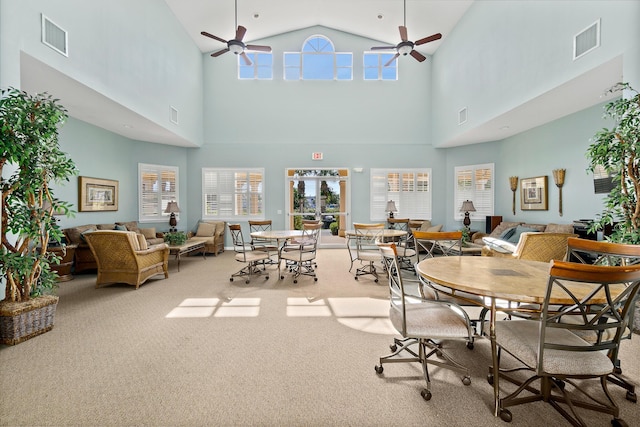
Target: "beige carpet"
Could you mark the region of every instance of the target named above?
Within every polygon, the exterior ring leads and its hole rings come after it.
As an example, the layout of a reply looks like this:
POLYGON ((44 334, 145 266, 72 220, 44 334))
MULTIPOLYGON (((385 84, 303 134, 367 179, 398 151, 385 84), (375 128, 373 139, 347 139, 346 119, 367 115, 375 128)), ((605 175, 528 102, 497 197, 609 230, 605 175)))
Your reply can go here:
MULTIPOLYGON (((180 273, 172 259, 169 280, 151 280, 136 291, 133 287, 118 285, 94 289, 95 275, 78 275, 73 281, 62 283, 54 330, 13 347, 0 346, 0 425, 149 426, 273 425, 315 426, 466 425, 489 426, 508 425, 492 416, 492 389, 486 380, 490 358, 489 342, 478 339, 474 350, 467 350, 463 343, 450 345, 450 352, 472 369, 472 385, 464 386, 456 372, 432 368, 433 399, 426 403, 419 394, 424 385, 419 365, 386 365, 382 377, 373 372, 379 357, 387 353, 393 334, 387 320, 387 286, 365 277, 356 282, 350 274, 347 250, 327 249, 319 252, 318 283, 305 276, 295 286, 289 277, 279 281, 275 270, 268 281, 257 277, 247 286, 242 279, 229 283, 229 275, 240 267, 229 251, 217 256, 183 258, 180 273)), ((547 404, 537 403, 514 408, 512 426, 566 425, 565 421, 547 404)), ((625 341, 622 352, 624 373, 640 383, 639 339, 636 335, 632 341, 625 341)), ((640 421, 640 405, 626 401, 622 389, 611 387, 624 419, 631 425, 640 421)), ((609 417, 585 412, 592 425, 609 425, 609 417)))

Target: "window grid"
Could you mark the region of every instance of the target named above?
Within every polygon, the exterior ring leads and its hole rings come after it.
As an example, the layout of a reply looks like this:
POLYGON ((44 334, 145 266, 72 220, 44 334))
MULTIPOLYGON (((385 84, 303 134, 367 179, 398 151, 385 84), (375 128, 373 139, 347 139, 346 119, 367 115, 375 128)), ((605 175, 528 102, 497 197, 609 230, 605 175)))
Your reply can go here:
POLYGON ((245 53, 253 63, 250 65, 246 65, 245 60, 238 55, 238 78, 246 80, 269 80, 273 79, 273 53, 250 52, 252 53, 245 53))
POLYGON ((236 169, 202 168, 203 208, 202 216, 206 219, 242 220, 255 219, 264 219, 264 196, 263 191, 264 169, 236 169))
POLYGON ((317 35, 309 38, 305 41, 301 52, 284 52, 284 80, 353 80, 353 57, 352 53, 335 52, 334 46, 330 40, 324 36, 317 35))
POLYGON ((364 52, 363 57, 363 66, 364 80, 398 80, 397 70, 398 64, 397 58, 390 64, 386 67, 385 64, 394 57, 395 53, 364 52))
POLYGON ((492 216, 494 213, 494 163, 488 164, 472 165, 456 167, 454 172, 456 181, 454 200, 455 200, 454 213, 454 219, 461 220, 464 218, 464 212, 460 212, 460 208, 465 200, 471 200, 477 212, 470 212, 471 219, 480 220, 487 216, 492 216))
POLYGON ((372 221, 384 221, 388 215, 385 210, 387 201, 393 200, 398 210, 397 215, 410 218, 431 219, 432 215, 432 201, 430 179, 431 169, 371 169, 371 203, 370 208, 372 221))
POLYGON ((169 201, 179 201, 178 188, 178 167, 146 164, 138 164, 139 188, 139 201, 138 218, 139 222, 147 222, 158 221, 163 217, 169 216, 169 214, 164 212, 169 201))

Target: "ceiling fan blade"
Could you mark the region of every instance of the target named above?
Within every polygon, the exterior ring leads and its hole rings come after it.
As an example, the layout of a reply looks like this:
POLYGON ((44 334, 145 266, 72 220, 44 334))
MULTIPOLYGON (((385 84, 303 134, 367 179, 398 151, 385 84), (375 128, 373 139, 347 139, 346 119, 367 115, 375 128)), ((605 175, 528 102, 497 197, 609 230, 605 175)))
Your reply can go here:
POLYGON ((415 42, 414 44, 416 45, 420 45, 437 40, 441 39, 443 34, 437 33, 427 37, 426 37, 415 42))
POLYGON ((226 44, 227 42, 227 41, 223 39, 209 33, 205 31, 202 31, 201 34, 202 35, 216 40, 226 44))
POLYGON ((410 53, 410 55, 416 59, 417 61, 422 62, 427 58, 416 50, 412 50, 410 53))
POLYGON ((225 48, 221 50, 213 53, 210 55, 213 57, 217 57, 229 51, 229 48, 225 48))
POLYGON ((236 40, 241 41, 245 35, 247 30, 246 29, 246 28, 242 26, 238 26, 235 37, 236 40))
POLYGON ((384 67, 386 67, 392 64, 400 55, 399 53, 396 53, 388 62, 384 64, 384 67))
POLYGON ((272 50, 270 46, 252 45, 246 45, 246 49, 248 50, 257 51, 267 52, 271 52, 272 50))
POLYGON ((402 42, 403 41, 408 41, 408 37, 407 28, 404 26, 399 26, 399 29, 402 42))
POLYGON ((246 54, 243 50, 243 52, 239 54, 243 59, 245 63, 247 66, 251 66, 252 65, 252 61, 250 59, 246 54))
POLYGON ((371 50, 392 50, 396 48, 396 46, 379 46, 375 47, 372 47, 371 50))

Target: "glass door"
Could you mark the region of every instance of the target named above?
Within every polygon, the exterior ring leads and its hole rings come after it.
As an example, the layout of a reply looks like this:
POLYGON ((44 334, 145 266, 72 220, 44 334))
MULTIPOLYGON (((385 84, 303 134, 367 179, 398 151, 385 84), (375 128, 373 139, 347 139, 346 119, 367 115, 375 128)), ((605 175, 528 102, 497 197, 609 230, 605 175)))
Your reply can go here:
POLYGON ((345 247, 344 229, 346 230, 348 221, 347 194, 348 169, 287 169, 288 206, 287 210, 289 218, 288 225, 289 229, 301 229, 305 220, 322 221, 322 229, 318 245, 325 248, 332 247, 345 247))

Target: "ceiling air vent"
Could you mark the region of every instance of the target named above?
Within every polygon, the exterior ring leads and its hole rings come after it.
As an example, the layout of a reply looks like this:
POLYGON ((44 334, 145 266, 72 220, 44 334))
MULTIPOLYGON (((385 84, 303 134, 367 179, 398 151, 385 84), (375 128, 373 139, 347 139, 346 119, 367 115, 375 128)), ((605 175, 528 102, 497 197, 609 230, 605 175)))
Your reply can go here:
POLYGON ((582 56, 595 49, 600 46, 600 18, 598 20, 574 36, 573 60, 577 59, 582 56))
POLYGON ((460 125, 464 124, 467 120, 467 107, 465 107, 458 111, 458 124, 460 125))
POLYGON ((171 115, 171 122, 175 124, 178 124, 178 111, 175 107, 171 106, 170 105, 171 115))
POLYGON ((42 39, 43 43, 61 54, 68 57, 68 45, 67 32, 50 20, 45 15, 41 15, 42 39))

